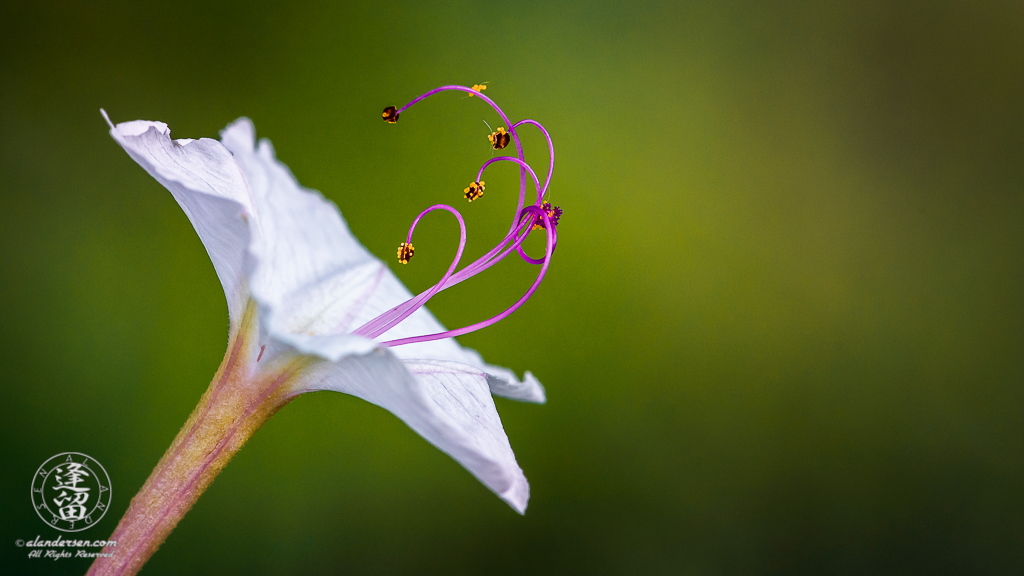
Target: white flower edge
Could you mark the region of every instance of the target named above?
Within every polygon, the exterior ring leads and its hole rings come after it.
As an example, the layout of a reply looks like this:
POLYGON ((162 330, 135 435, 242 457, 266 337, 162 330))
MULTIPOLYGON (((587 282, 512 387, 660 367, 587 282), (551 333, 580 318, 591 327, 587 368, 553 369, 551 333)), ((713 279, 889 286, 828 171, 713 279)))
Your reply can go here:
MULTIPOLYGON (((389 410, 434 445, 450 455, 521 514, 525 509, 530 491, 509 444, 489 393, 525 401, 545 402, 544 388, 528 371, 521 382, 511 370, 484 363, 479 354, 448 339, 386 349, 378 348, 375 342, 346 333, 411 296, 397 278, 352 236, 336 206, 314 190, 302 188, 265 139, 256 144, 253 123, 243 117, 222 131, 223 143, 207 138, 172 140, 166 123, 141 121, 111 124, 110 134, 144 169, 170 191, 192 223, 207 250, 226 294, 232 331, 237 329, 247 298, 254 298, 260 310, 260 342, 271 356, 290 349, 329 360, 308 377, 307 390, 333 390, 355 395, 389 410)), ((389 339, 441 331, 445 328, 423 307, 384 336, 389 339)))

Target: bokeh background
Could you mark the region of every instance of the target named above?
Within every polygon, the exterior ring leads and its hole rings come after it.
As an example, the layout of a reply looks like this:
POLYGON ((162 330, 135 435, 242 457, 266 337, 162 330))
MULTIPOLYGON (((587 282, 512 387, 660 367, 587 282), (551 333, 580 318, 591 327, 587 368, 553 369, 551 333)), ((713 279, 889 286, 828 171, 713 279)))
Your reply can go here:
MULTIPOLYGON (((471 257, 493 244, 510 222, 518 173, 508 165, 489 171, 487 196, 467 207, 460 192, 491 153, 485 137, 498 118, 479 101, 450 93, 416 106, 394 127, 380 121, 379 111, 441 84, 489 82, 487 92, 514 118, 536 118, 554 134, 557 156, 552 198, 565 209, 555 262, 539 294, 506 322, 460 339, 493 363, 535 372, 549 391, 544 407, 496 400, 506 431, 533 489, 526 516, 517 515, 458 465, 384 410, 336 393, 306 394, 282 410, 240 452, 141 573, 146 574, 1003 574, 1024 572, 1024 5, 1018 2, 374 2, 48 2, 5 0, 0 10, 0 360, 3 370, 2 559, 10 574, 81 574, 87 560, 28 560, 13 540, 55 535, 32 512, 28 491, 35 468, 55 452, 82 451, 104 463, 114 483, 113 508, 88 537, 107 537, 209 382, 225 350, 227 317, 223 294, 203 247, 174 200, 108 137, 100 106, 116 121, 147 119, 167 121, 176 137, 211 137, 236 117, 248 115, 299 179, 337 203, 355 234, 417 291, 444 272, 458 236, 449 217, 430 218, 417 234, 417 260, 401 268, 392 256, 414 215, 433 202, 452 202, 468 217, 471 257)), ((430 307, 449 327, 469 324, 507 307, 528 285, 536 268, 512 261, 436 298, 430 307)), ((544 141, 525 131, 526 158, 545 170, 544 141)))

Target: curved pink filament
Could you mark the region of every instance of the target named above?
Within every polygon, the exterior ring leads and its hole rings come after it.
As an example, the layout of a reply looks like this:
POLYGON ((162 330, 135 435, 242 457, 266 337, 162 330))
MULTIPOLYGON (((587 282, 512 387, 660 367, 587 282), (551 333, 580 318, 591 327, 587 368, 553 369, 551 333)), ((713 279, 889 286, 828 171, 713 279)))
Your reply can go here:
MULTIPOLYGON (((451 264, 439 283, 428 289, 428 299, 441 289, 442 284, 449 279, 454 272, 460 261, 466 244, 466 232, 465 223, 460 213, 455 209, 447 205, 439 204, 430 207, 419 214, 410 227, 407 237, 407 243, 411 243, 413 233, 420 220, 427 214, 436 210, 447 210, 457 218, 460 229, 460 241, 456 255, 451 264)), ((381 331, 376 333, 369 333, 363 332, 367 325, 358 328, 353 334, 373 338, 406 318, 414 312, 415 307, 389 320, 381 331)))
MULTIPOLYGON (((491 158, 482 165, 477 174, 476 181, 479 182, 483 176, 484 172, 488 166, 496 162, 503 161, 509 161, 518 164, 522 170, 527 170, 534 182, 538 196, 538 203, 542 202, 542 190, 538 179, 532 168, 524 161, 516 157, 504 156, 491 158)), ((522 209, 521 205, 516 209, 522 209)))
POLYGON ((459 221, 461 233, 460 244, 455 260, 438 283, 361 326, 353 334, 374 338, 388 331, 424 305, 437 293, 461 282, 489 268, 504 259, 514 250, 527 262, 542 265, 537 278, 524 296, 512 306, 496 316, 469 326, 436 334, 393 340, 381 344, 387 346, 394 346, 458 336, 492 325, 511 314, 530 298, 544 278, 557 242, 557 232, 553 220, 540 206, 548 190, 553 170, 554 155, 553 144, 549 134, 541 124, 533 120, 524 120, 512 124, 502 110, 491 99, 476 91, 462 86, 449 85, 434 89, 416 98, 398 110, 398 114, 425 98, 446 90, 463 91, 479 97, 494 109, 509 128, 509 132, 516 147, 518 157, 497 157, 485 162, 478 172, 478 182, 489 165, 498 161, 511 161, 520 166, 521 183, 516 214, 508 234, 492 249, 459 272, 453 273, 461 258, 466 240, 464 221, 458 211, 446 205, 432 206, 419 215, 410 228, 407 241, 411 243, 413 231, 421 218, 433 210, 444 209, 453 213, 459 221), (533 125, 541 131, 547 142, 549 150, 549 167, 543 188, 532 168, 524 161, 522 147, 515 128, 524 124, 533 125), (547 243, 544 258, 534 260, 523 251, 522 244, 531 232, 537 219, 544 220, 547 243), (527 173, 532 177, 537 191, 537 204, 524 208, 527 173))
POLYGON ((386 325, 390 326, 394 325, 393 319, 400 316, 404 318, 426 303, 434 294, 457 284, 477 274, 499 262, 510 253, 513 247, 511 246, 498 256, 493 256, 515 238, 515 233, 508 235, 493 249, 473 263, 452 276, 448 280, 433 286, 363 325, 355 333, 362 335, 373 333, 380 335, 379 328, 386 325), (435 290, 439 284, 440 288, 435 290))
MULTIPOLYGON (((457 273, 395 307, 360 327, 355 333, 362 335, 374 334, 378 336, 398 323, 394 319, 404 319, 421 307, 435 294, 459 283, 487 269, 501 261, 514 249, 527 261, 534 264, 543 264, 543 259, 536 260, 531 258, 522 251, 521 244, 532 231, 532 226, 537 216, 534 212, 545 213, 542 209, 532 205, 523 212, 528 213, 528 218, 523 220, 520 228, 507 235, 498 245, 473 263, 457 273), (512 239, 517 239, 511 246, 505 247, 512 239), (386 325, 385 331, 380 329, 386 325)), ((552 252, 557 245, 557 231, 555 231, 552 252)))
MULTIPOLYGON (((388 341, 380 344, 387 347, 430 341, 458 336, 487 327, 507 317, 524 304, 538 288, 546 273, 554 247, 556 233, 553 221, 544 211, 537 207, 531 206, 525 211, 534 212, 544 220, 547 240, 544 260, 537 277, 526 293, 513 305, 501 313, 489 319, 465 327, 439 333, 405 338, 388 341)), ((522 242, 528 234, 524 234, 516 239, 517 244, 522 242)))
POLYGON ((530 119, 526 119, 518 122, 513 125, 513 128, 526 124, 532 125, 538 128, 544 136, 547 142, 549 150, 549 168, 542 191, 542 196, 547 193, 553 172, 554 154, 553 143, 549 134, 545 128, 538 122, 530 119))
MULTIPOLYGON (((525 251, 520 243, 515 249, 518 255, 525 261, 531 264, 541 264, 546 260, 543 258, 539 259, 535 259, 529 256, 525 251)), ((531 230, 534 219, 531 218, 530 220, 531 230)), ((555 237, 555 248, 557 245, 557 234, 555 237)), ((550 218, 549 216, 548 219, 545 219, 545 224, 550 218)), ((555 250, 553 246, 552 251, 555 250)), ((544 213, 543 209, 540 210, 544 213)))
MULTIPOLYGON (((515 145, 519 160, 525 161, 521 143, 514 127, 507 116, 496 103, 482 93, 467 87, 455 85, 445 85, 429 91, 417 97, 396 111, 398 114, 428 97, 443 91, 462 91, 478 97, 493 108, 503 120, 515 145)), ((520 193, 516 211, 517 218, 513 220, 509 233, 517 227, 518 216, 525 203, 526 175, 525 169, 521 169, 520 193)))

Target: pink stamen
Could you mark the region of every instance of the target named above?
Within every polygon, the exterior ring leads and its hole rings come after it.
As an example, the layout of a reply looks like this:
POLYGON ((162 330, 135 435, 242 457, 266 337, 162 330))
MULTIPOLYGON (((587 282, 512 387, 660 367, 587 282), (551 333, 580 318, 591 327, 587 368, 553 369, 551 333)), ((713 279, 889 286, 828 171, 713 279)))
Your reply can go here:
MULTIPOLYGON (((444 91, 462 91, 478 97, 490 106, 499 114, 508 130, 517 152, 517 156, 520 160, 524 160, 522 146, 517 133, 508 117, 495 102, 485 95, 470 88, 456 85, 446 85, 431 90, 414 99, 396 111, 400 113, 426 98, 444 91)), ((525 201, 526 174, 525 170, 521 169, 520 195, 516 211, 517 216, 521 211, 525 201)), ((513 221, 511 231, 515 228, 517 221, 513 221)))
MULTIPOLYGON (((422 218, 427 214, 436 210, 447 210, 457 218, 460 229, 460 241, 456 255, 451 264, 439 283, 427 290, 425 300, 427 300, 440 290, 445 281, 450 278, 461 259, 466 243, 466 232, 465 223, 460 213, 454 208, 448 205, 439 204, 430 207, 419 214, 411 225, 407 237, 407 243, 411 243, 414 230, 422 218)), ((374 321, 368 323, 356 330, 352 334, 374 338, 403 320, 413 313, 417 308, 413 308, 387 318, 382 327, 369 327, 374 321)), ((388 316, 388 312, 377 318, 388 316)))
POLYGON ((513 125, 513 128, 526 124, 535 126, 542 132, 547 142, 549 150, 549 168, 542 191, 544 196, 547 193, 553 172, 554 154, 553 143, 549 134, 545 128, 540 123, 529 119, 522 120, 513 125))
POLYGON ((489 326, 505 318, 523 305, 536 291, 545 276, 557 242, 556 220, 541 206, 547 194, 553 171, 554 157, 553 144, 549 134, 541 124, 533 120, 522 120, 513 124, 499 107, 490 98, 470 88, 450 85, 440 87, 423 94, 396 111, 396 116, 414 104, 432 95, 449 90, 468 92, 490 105, 504 121, 517 152, 517 157, 505 156, 488 159, 479 170, 476 180, 481 181, 486 168, 498 161, 512 162, 520 166, 520 187, 518 203, 513 221, 508 234, 492 249, 459 272, 455 272, 464 250, 466 239, 465 224, 460 213, 448 205, 434 205, 423 212, 414 220, 407 237, 407 242, 411 244, 413 232, 419 221, 429 212, 442 209, 452 212, 458 220, 460 227, 460 244, 455 258, 440 281, 426 290, 359 327, 352 333, 374 339, 391 329, 424 305, 437 293, 480 273, 501 261, 514 250, 527 262, 542 266, 532 285, 518 301, 500 314, 488 319, 459 329, 383 342, 381 346, 395 346, 458 336, 489 326), (549 150, 549 167, 543 187, 531 166, 524 161, 522 146, 515 128, 525 124, 532 125, 540 130, 546 139, 549 150), (521 246, 532 231, 535 221, 545 230, 546 246, 544 256, 539 259, 530 258, 521 246), (536 204, 524 207, 527 175, 532 178, 537 194, 536 204))
MULTIPOLYGON (((472 332, 489 326, 507 317, 523 305, 536 291, 546 274, 554 248, 556 234, 554 230, 554 225, 549 216, 535 207, 526 207, 527 211, 538 210, 541 216, 549 226, 544 230, 548 230, 545 254, 538 276, 527 292, 513 305, 501 313, 489 319, 461 328, 434 334, 411 337, 393 340, 382 343, 383 346, 396 346, 453 337, 472 332)), ((517 246, 529 234, 527 233, 517 239, 517 246)))
POLYGON ((514 157, 502 156, 492 158, 484 163, 479 170, 476 180, 480 181, 486 168, 492 164, 499 161, 509 161, 518 164, 522 169, 527 171, 531 176, 535 184, 539 203, 542 199, 542 189, 536 175, 531 167, 524 161, 514 157))

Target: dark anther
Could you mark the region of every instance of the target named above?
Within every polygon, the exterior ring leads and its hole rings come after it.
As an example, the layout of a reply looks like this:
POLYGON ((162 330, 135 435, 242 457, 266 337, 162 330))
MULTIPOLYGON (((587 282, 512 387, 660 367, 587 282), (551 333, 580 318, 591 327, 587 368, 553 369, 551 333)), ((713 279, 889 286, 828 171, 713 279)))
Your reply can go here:
POLYGON ((499 127, 497 131, 492 133, 488 138, 495 150, 499 150, 504 148, 510 143, 510 135, 503 127, 499 127))
POLYGON ((464 197, 470 202, 481 197, 485 188, 483 180, 479 182, 472 182, 468 187, 464 189, 464 197))

